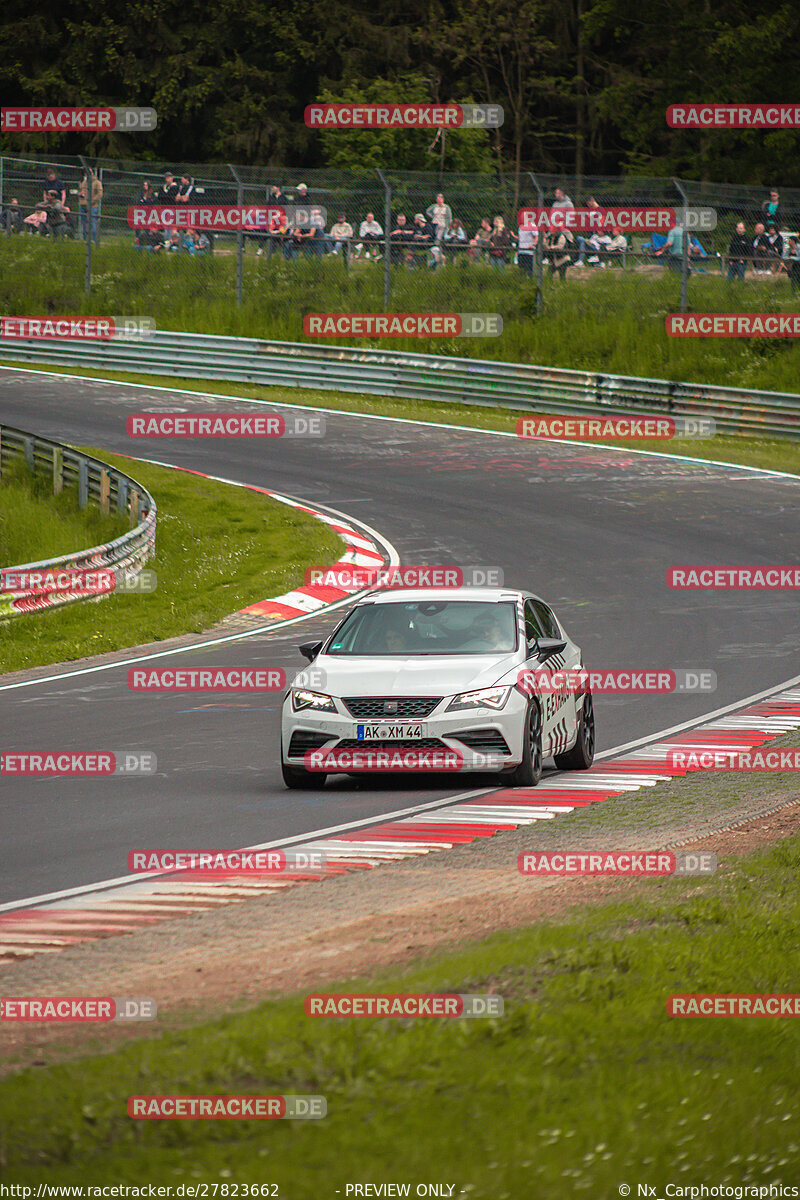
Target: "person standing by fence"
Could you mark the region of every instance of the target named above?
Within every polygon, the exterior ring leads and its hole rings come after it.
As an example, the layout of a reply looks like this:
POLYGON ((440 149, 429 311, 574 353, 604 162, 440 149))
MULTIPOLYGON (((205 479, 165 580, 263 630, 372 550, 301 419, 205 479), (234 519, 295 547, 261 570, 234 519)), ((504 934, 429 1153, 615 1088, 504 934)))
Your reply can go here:
POLYGON ((87 202, 91 187, 91 232, 92 240, 97 244, 99 240, 99 222, 100 208, 103 192, 103 186, 93 169, 89 167, 80 186, 78 194, 81 217, 81 238, 86 241, 89 215, 87 211, 87 202))

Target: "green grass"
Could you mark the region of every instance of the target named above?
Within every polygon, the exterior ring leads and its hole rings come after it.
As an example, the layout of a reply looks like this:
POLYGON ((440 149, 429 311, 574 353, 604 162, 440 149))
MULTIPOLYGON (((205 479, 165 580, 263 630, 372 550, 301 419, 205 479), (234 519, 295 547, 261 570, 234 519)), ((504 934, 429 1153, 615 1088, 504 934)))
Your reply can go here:
MULTIPOLYGON (((545 283, 545 313, 536 315, 536 286, 511 265, 501 274, 487 265, 453 264, 439 272, 395 270, 391 306, 393 311, 501 312, 506 325, 502 337, 494 339, 403 339, 354 341, 347 344, 506 360, 713 384, 795 392, 800 371, 800 347, 796 340, 667 338, 663 318, 679 307, 680 278, 670 275, 607 270, 545 283)), ((129 242, 113 239, 93 251, 92 295, 83 295, 84 247, 78 243, 50 244, 46 238, 0 239, 0 304, 8 315, 71 313, 153 316, 158 328, 303 341, 302 316, 313 311, 381 311, 383 307, 383 263, 361 262, 347 271, 340 257, 293 262, 246 254, 242 307, 235 307, 235 255, 228 253, 209 258, 161 257, 137 253, 129 242)), ((733 285, 711 273, 689 279, 689 307, 697 311, 793 310, 796 306, 788 281, 751 280, 733 285)))
MULTIPOLYGON (((49 373, 110 379, 168 388, 172 391, 182 389, 215 395, 258 399, 271 403, 278 403, 441 423, 447 425, 514 432, 522 412, 514 410, 381 397, 325 390, 265 386, 222 380, 202 380, 86 368, 42 367, 19 362, 13 364, 27 370, 41 370, 49 373)), ((634 449, 651 450, 656 453, 681 455, 792 473, 800 473, 800 442, 782 439, 729 436, 718 436, 710 439, 678 439, 668 442, 639 443, 634 449)), ((631 449, 629 444, 616 441, 594 443, 631 449)))
POLYGON ((128 525, 126 519, 113 515, 104 515, 94 506, 81 511, 78 505, 77 485, 67 489, 57 496, 52 496, 52 480, 48 477, 32 475, 24 466, 15 465, 4 470, 0 483, 0 566, 22 565, 71 553, 110 541, 126 532, 128 525))
POLYGON ((571 914, 562 921, 495 935, 389 976, 326 985, 327 991, 440 991, 501 993, 506 1016, 490 1021, 314 1021, 304 1017, 301 997, 269 1001, 254 1009, 129 1045, 118 1052, 23 1071, 5 1081, 0 1105, 6 1181, 95 1184, 142 1178, 175 1185, 183 1179, 213 1183, 274 1182, 293 1200, 330 1195, 349 1182, 411 1182, 447 1182, 477 1199, 618 1195, 618 1184, 653 1183, 793 1183, 800 1160, 797 1085, 798 1023, 790 1020, 670 1020, 665 999, 674 992, 748 993, 796 991, 800 954, 798 947, 800 839, 795 836, 732 864, 712 879, 643 881, 634 898, 571 914), (323 1122, 133 1122, 126 1117, 126 1098, 137 1093, 225 1093, 310 1093, 326 1095, 329 1115, 323 1122))
MULTIPOLYGON (((31 614, 0 624, 0 673, 60 662, 207 629, 228 614, 248 604, 282 593, 301 582, 305 567, 335 560, 342 553, 342 542, 324 523, 263 495, 182 472, 156 467, 93 449, 91 453, 129 473, 152 493, 158 506, 156 558, 147 565, 157 573, 157 589, 149 594, 112 596, 101 601, 75 603, 45 613, 31 614)), ((4 566, 48 556, 29 545, 25 553, 0 559, 4 566)), ((86 533, 79 535, 77 549, 105 540, 86 533)))

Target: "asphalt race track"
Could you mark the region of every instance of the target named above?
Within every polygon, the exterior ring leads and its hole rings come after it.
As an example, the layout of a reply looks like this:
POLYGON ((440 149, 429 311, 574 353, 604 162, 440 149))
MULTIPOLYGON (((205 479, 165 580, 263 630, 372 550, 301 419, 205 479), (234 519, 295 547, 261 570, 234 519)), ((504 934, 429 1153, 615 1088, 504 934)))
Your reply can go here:
MULTIPOLYGON (((500 566, 508 586, 534 589, 552 604, 591 667, 712 669, 719 679, 716 693, 596 698, 599 752, 695 719, 795 677, 800 659, 796 596, 788 592, 673 592, 665 584, 668 565, 787 565, 796 562, 800 479, 655 456, 328 412, 325 439, 131 440, 125 433, 125 417, 138 411, 254 411, 251 403, 0 368, 0 420, 49 437, 165 462, 264 487, 335 509, 372 527, 394 545, 404 563, 500 566)), ((487 785, 479 776, 386 786, 340 778, 314 793, 287 792, 278 765, 280 696, 132 693, 126 686, 127 666, 0 692, 0 744, 5 750, 136 749, 156 752, 159 772, 153 777, 122 779, 0 779, 0 904, 124 875, 126 854, 135 847, 249 846, 374 817, 391 810, 487 785)), ((303 666, 296 644, 323 634, 335 617, 314 617, 285 629, 180 655, 180 665, 303 666)))

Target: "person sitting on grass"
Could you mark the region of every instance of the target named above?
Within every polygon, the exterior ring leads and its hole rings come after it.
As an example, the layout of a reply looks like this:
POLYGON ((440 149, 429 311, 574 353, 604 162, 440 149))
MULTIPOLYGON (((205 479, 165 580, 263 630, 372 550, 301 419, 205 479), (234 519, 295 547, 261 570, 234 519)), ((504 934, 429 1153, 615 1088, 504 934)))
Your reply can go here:
POLYGON ((169 240, 166 247, 169 252, 178 252, 181 247, 181 242, 180 235, 177 229, 173 229, 170 233, 169 240))
POLYGON ((188 228, 185 233, 182 240, 182 248, 192 255, 197 253, 196 233, 194 228, 188 228))
POLYGON ((55 240, 59 240, 66 235, 68 225, 65 206, 54 189, 47 193, 46 199, 36 205, 36 209, 45 214, 45 223, 39 227, 39 233, 43 235, 50 235, 55 240))
POLYGON ((485 260, 489 247, 493 230, 492 223, 488 216, 481 219, 479 227, 475 235, 469 242, 469 258, 474 261, 481 260, 485 260))
POLYGON ((196 249, 198 253, 205 253, 211 251, 211 243, 207 234, 202 229, 196 238, 196 249))

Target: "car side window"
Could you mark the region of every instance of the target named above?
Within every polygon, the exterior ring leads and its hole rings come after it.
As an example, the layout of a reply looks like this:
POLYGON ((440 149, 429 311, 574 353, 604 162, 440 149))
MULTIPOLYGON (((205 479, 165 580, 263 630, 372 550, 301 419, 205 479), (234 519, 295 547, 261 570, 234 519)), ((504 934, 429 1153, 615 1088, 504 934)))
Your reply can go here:
POLYGON ((544 636, 543 630, 538 616, 533 606, 533 601, 527 600, 525 606, 525 626, 527 647, 530 652, 533 642, 544 636))
POLYGON ((536 613, 543 630, 543 636, 549 638, 561 638, 562 636, 557 622, 553 613, 542 601, 536 600, 530 602, 536 613))

